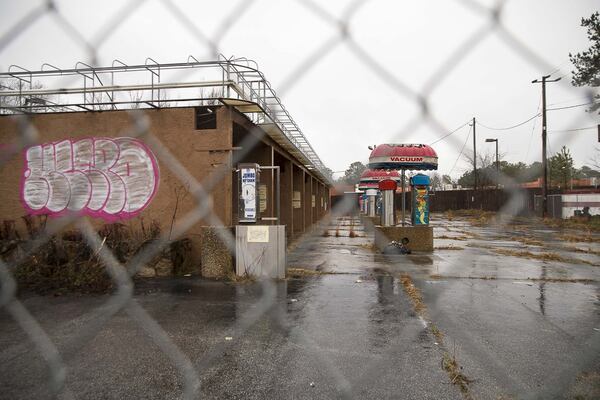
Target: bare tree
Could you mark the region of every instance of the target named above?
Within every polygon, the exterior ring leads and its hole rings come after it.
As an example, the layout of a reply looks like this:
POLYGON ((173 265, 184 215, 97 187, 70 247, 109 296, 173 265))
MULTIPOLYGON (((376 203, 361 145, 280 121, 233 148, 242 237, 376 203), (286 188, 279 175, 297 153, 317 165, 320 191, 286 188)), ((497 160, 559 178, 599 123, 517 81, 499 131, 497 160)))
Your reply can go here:
POLYGON ((32 96, 27 96, 18 94, 22 91, 34 89, 42 89, 44 86, 39 82, 33 82, 30 86, 27 82, 14 78, 11 78, 0 80, 0 91, 9 92, 14 92, 15 95, 0 95, 0 113, 5 114, 13 114, 23 112, 21 111, 36 112, 45 111, 50 106, 55 105, 50 96, 46 95, 32 96))
POLYGON ((589 160, 589 164, 593 169, 600 170, 600 147, 596 146, 594 156, 589 160))
POLYGON ((219 103, 218 99, 223 97, 223 88, 212 88, 208 91, 205 91, 204 88, 200 88, 199 91, 200 105, 218 105, 219 103))

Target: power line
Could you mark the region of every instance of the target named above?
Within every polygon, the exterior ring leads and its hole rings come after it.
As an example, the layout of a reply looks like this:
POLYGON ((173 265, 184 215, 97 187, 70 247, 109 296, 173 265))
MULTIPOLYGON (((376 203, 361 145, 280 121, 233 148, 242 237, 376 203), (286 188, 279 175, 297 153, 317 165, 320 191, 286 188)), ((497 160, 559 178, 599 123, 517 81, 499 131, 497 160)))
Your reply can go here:
POLYGON ((575 105, 561 107, 551 108, 547 108, 547 111, 558 110, 568 109, 573 108, 580 107, 597 103, 600 101, 592 101, 590 102, 577 104, 575 105))
POLYGON ((570 129, 562 130, 553 130, 547 132, 549 133, 555 133, 568 132, 585 131, 583 130, 597 129, 597 126, 589 126, 591 127, 586 127, 570 129))
POLYGON ((450 176, 456 166, 458 161, 462 155, 471 133, 471 128, 469 128, 468 134, 463 145, 459 154, 452 168, 448 174, 450 176))
MULTIPOLYGON (((525 160, 528 160, 528 156, 530 151, 532 141, 534 132, 536 127, 537 121, 537 119, 536 118, 532 127, 532 131, 530 137, 526 154, 525 160)), ((542 98, 540 94, 540 99, 538 103, 538 107, 536 112, 539 114, 539 111, 541 107, 542 103, 542 98)))
MULTIPOLYGON (((495 127, 491 127, 481 123, 479 120, 477 121, 478 125, 491 130, 495 130, 500 131, 513 129, 521 126, 542 115, 538 112, 536 114, 526 120, 515 125, 499 128, 495 127)), ((588 102, 579 104, 561 107, 549 108, 545 109, 548 111, 568 109, 599 103, 600 99, 596 101, 588 102)), ((539 106, 538 109, 539 111, 539 106)))
POLYGON ((448 137, 456 132, 468 124, 469 124, 470 121, 465 122, 465 123, 449 133, 438 139, 434 141, 429 144, 430 146, 448 137))
POLYGON ((559 101, 548 104, 549 108, 551 106, 555 106, 560 104, 571 103, 575 101, 584 101, 582 100, 590 101, 590 97, 588 96, 584 97, 572 98, 571 99, 559 101))
POLYGON ((500 131, 513 129, 521 126, 540 116, 539 112, 533 116, 524 121, 512 126, 500 128, 491 127, 484 124, 478 121, 478 125, 491 130, 495 130, 500 131))

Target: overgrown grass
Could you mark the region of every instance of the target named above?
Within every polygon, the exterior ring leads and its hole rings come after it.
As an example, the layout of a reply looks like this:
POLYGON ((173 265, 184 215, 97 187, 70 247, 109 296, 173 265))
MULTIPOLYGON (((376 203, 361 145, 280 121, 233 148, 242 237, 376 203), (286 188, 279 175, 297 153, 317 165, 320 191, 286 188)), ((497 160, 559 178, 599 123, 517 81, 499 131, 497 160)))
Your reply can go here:
MULTIPOLYGON (((124 266, 149 246, 156 245, 156 241, 160 234, 160 228, 155 221, 145 226, 142 218, 136 226, 117 223, 105 225, 98 230, 98 235, 101 239, 101 245, 97 248, 92 248, 79 231, 71 230, 53 235, 42 245, 36 248, 31 248, 37 238, 45 232, 46 222, 45 217, 24 217, 25 232, 16 231, 14 221, 4 221, 0 230, 0 243, 1 255, 4 261, 16 264, 11 269, 19 288, 43 294, 49 293, 60 294, 72 292, 87 293, 100 293, 110 291, 115 285, 108 272, 108 267, 99 255, 102 248, 108 249, 119 263, 124 266)), ((188 238, 168 243, 155 257, 147 262, 144 267, 163 271, 167 269, 169 275, 184 275, 192 272, 193 266, 191 260, 191 243, 188 238)))

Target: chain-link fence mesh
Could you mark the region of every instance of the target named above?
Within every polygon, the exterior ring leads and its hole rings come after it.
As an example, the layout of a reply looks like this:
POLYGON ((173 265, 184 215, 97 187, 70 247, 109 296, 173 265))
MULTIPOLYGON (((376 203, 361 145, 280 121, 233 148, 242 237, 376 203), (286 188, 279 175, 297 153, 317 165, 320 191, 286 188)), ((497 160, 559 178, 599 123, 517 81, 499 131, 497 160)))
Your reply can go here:
MULTIPOLYGON (((88 219, 71 213, 52 220, 27 243, 27 251, 9 262, 0 260, 1 297, 0 304, 16 321, 46 362, 50 375, 49 388, 53 394, 67 398, 75 397, 66 384, 69 372, 63 361, 85 347, 106 325, 111 318, 123 311, 146 333, 177 370, 183 382, 183 398, 194 398, 199 395, 201 377, 233 344, 227 341, 215 344, 198 361, 183 352, 156 320, 147 312, 134 295, 133 276, 149 261, 201 220, 212 226, 223 226, 213 209, 217 206, 210 195, 220 181, 231 174, 231 169, 253 149, 265 133, 258 127, 240 143, 241 150, 232 153, 231 163, 216 168, 200 183, 178 158, 150 130, 148 118, 139 113, 130 113, 130 128, 126 136, 143 139, 163 165, 181 182, 186 182, 195 205, 187 214, 179 218, 169 231, 161 233, 152 243, 126 262, 121 262, 88 219), (79 330, 63 354, 58 350, 51 337, 16 295, 17 287, 12 271, 56 234, 72 224, 80 231, 86 244, 100 260, 114 283, 115 292, 96 310, 94 320, 79 330)), ((468 126, 469 120, 456 129, 448 129, 437 117, 430 100, 433 92, 449 79, 452 71, 489 36, 495 34, 521 59, 544 73, 556 72, 556 68, 527 43, 527 39, 518 37, 505 26, 503 14, 507 1, 500 1, 489 7, 472 0, 457 1, 457 6, 464 6, 478 18, 480 27, 455 46, 449 57, 440 61, 421 89, 417 90, 407 77, 398 76, 354 38, 351 22, 369 1, 361 0, 350 2, 339 15, 333 15, 317 2, 309 0, 299 2, 315 19, 330 25, 334 34, 314 44, 311 53, 298 55, 291 66, 289 74, 276 89, 279 97, 302 83, 323 58, 340 46, 346 46, 356 62, 363 65, 400 97, 416 105, 419 112, 403 121, 404 125, 387 139, 388 143, 404 142, 409 133, 424 125, 433 128, 439 135, 437 142, 443 140, 460 150, 458 162, 470 137, 464 140, 452 134, 468 126)), ((65 14, 58 2, 46 1, 15 22, 0 39, 0 53, 24 32, 35 27, 41 17, 51 17, 88 55, 87 64, 95 66, 103 44, 113 36, 128 17, 139 12, 146 1, 126 1, 92 38, 86 38, 65 14)), ((221 40, 251 8, 261 6, 260 1, 240 0, 221 21, 213 35, 209 35, 173 0, 160 0, 161 4, 197 44, 219 59, 221 40)), ((259 283, 262 294, 258 301, 227 329, 231 336, 240 337, 258 321, 268 315, 280 324, 284 324, 276 306, 277 296, 276 283, 265 279, 259 283)), ((18 113, 19 142, 8 148, 2 148, 0 168, 30 145, 43 142, 43 132, 39 132, 23 109, 16 106, 11 111, 18 113)), ((501 231, 507 228, 513 217, 524 211, 523 191, 514 184, 514 177, 499 175, 492 178, 503 185, 510 194, 495 228, 501 231)), ((329 358, 317 351, 319 361, 327 368, 341 397, 357 396, 357 387, 368 384, 363 381, 350 383, 329 358)), ((307 249, 320 237, 328 222, 323 221, 297 240, 296 249, 307 249)), ((235 238, 224 229, 217 233, 231 252, 235 253, 235 238)), ((337 215, 347 214, 351 205, 342 203, 330 213, 337 215)), ((300 335, 298 341, 309 348, 315 343, 308 335, 300 335)), ((173 82, 182 81, 190 72, 182 69, 172 78, 173 82)), ((568 377, 558 374, 553 385, 565 383, 568 377)), ((567 89, 571 87, 567 79, 558 83, 567 89)), ((575 136, 566 136, 563 145, 568 145, 575 136)), ((366 364, 365 371, 375 369, 379 366, 366 364)), ((154 97, 150 100, 159 102, 168 98, 154 97)), ((92 95, 89 104, 100 101, 92 95)), ((536 115, 526 122, 539 118, 539 106, 536 115)), ((386 5, 380 2, 381 12, 385 12, 386 5)), ((154 60, 146 63, 150 71, 154 60)), ((320 159, 311 160, 317 167, 320 159)), ((213 97, 224 97, 222 91, 213 97)), ((578 126, 579 118, 570 125, 578 126)))

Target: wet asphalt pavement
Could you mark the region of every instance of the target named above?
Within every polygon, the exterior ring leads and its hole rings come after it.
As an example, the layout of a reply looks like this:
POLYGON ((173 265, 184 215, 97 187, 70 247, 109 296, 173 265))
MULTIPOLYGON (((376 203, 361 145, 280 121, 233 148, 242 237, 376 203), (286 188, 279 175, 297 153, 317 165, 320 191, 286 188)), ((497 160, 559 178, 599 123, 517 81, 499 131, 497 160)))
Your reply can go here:
MULTIPOLYGON (((543 229, 532 233, 531 227, 515 228, 515 232, 471 225, 468 221, 435 219, 436 252, 393 257, 377 254, 371 249, 372 237, 356 219, 341 218, 303 240, 288 254, 288 266, 303 271, 284 281, 231 284, 188 278, 137 282, 135 300, 156 321, 192 363, 200 380, 198 398, 262 399, 266 398, 455 399, 562 398, 587 399, 600 398, 600 271, 597 240, 567 243, 555 232, 543 229), (458 369, 469 381, 462 392, 455 374, 442 369, 444 355, 455 357, 458 369), (563 257, 553 261, 509 255, 506 251, 544 253, 546 245, 563 257), (401 276, 410 277, 420 292, 425 307, 415 308, 415 299, 399 280, 401 276), (544 243, 533 245, 514 239, 524 232, 544 243)), ((59 349, 67 370, 65 398, 181 398, 184 380, 169 358, 148 335, 148 322, 136 323, 135 313, 118 312, 95 336, 81 336, 102 316, 110 296, 27 296, 22 300, 59 349)), ((48 369, 42 357, 6 311, 0 309, 0 398, 13 399, 49 398, 48 369)))

